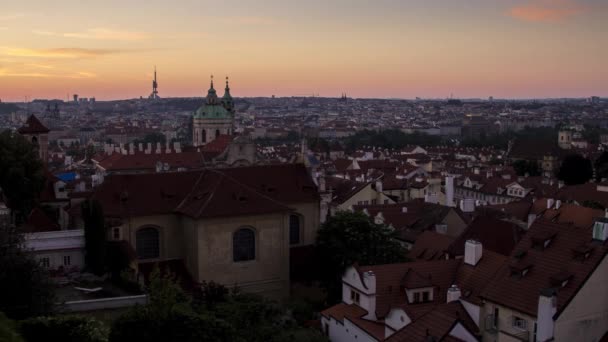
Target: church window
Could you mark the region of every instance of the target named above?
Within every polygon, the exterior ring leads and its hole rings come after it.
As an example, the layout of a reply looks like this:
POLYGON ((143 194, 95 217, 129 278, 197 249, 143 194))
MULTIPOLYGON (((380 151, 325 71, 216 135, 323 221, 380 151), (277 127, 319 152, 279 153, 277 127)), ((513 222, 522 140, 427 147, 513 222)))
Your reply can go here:
POLYGON ((252 229, 248 228, 241 228, 234 233, 233 238, 233 259, 235 262, 246 261, 255 259, 255 233, 252 229))
POLYGON ((136 236, 136 249, 137 255, 139 259, 152 259, 160 257, 159 233, 157 229, 152 227, 146 227, 148 228, 143 228, 137 231, 136 236))
POLYGON ((289 234, 290 244, 298 244, 300 241, 300 217, 297 215, 292 214, 289 218, 289 234))

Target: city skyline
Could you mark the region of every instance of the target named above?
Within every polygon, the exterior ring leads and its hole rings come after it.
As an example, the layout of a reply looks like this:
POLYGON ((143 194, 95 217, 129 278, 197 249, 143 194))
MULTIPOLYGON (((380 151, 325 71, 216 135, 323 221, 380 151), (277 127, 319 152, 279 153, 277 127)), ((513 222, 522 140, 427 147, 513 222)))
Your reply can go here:
POLYGON ((155 64, 158 68, 159 97, 204 96, 209 85, 209 74, 215 74, 218 80, 229 75, 237 96, 287 96, 317 94, 324 97, 336 97, 345 92, 350 96, 364 98, 445 98, 451 95, 461 98, 548 98, 606 96, 608 88, 608 47, 600 43, 608 27, 604 19, 608 10, 600 0, 516 0, 493 1, 465 0, 456 2, 436 1, 386 1, 374 4, 364 1, 334 1, 329 4, 318 1, 302 3, 271 1, 261 5, 251 1, 228 1, 220 3, 185 1, 172 5, 162 1, 118 3, 113 1, 83 5, 73 1, 54 3, 27 1, 5 5, 0 18, 0 97, 3 101, 21 101, 25 98, 65 98, 72 93, 101 100, 146 97, 150 94, 155 64))

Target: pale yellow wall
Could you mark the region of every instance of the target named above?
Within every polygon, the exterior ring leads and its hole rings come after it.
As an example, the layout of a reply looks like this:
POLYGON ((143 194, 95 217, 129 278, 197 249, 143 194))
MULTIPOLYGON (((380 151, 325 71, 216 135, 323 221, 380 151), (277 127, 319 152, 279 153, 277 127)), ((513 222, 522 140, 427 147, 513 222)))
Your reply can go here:
POLYGON ((377 193, 371 186, 371 184, 370 183, 353 196, 345 201, 344 203, 337 205, 337 209, 342 211, 347 210, 351 207, 359 204, 359 201, 369 201, 366 203, 371 204, 373 200, 377 199, 377 193))
POLYGON ((458 237, 465 229, 467 225, 454 210, 450 210, 446 216, 441 223, 447 224, 447 235, 454 237, 458 237))
POLYGON ((562 313, 555 323, 554 335, 556 341, 598 341, 608 329, 608 258, 604 257, 602 262, 562 313))
POLYGON ((315 202, 313 203, 308 203, 290 204, 289 207, 294 209, 295 213, 300 214, 302 219, 301 224, 301 228, 300 243, 295 246, 310 245, 315 243, 317 232, 319 228, 320 222, 320 211, 319 202, 315 202))
POLYGON ((532 339, 532 332, 534 328, 534 324, 536 318, 513 310, 500 305, 489 302, 485 302, 481 312, 481 324, 480 328, 483 332, 483 341, 496 341, 500 342, 513 341, 522 341, 515 339, 509 335, 515 335, 520 336, 525 335, 529 336, 530 340, 532 339), (485 330, 485 321, 487 316, 493 314, 495 306, 499 308, 499 313, 498 334, 492 334, 485 330), (512 318, 514 315, 527 320, 527 332, 513 327, 512 324, 512 318))
MULTIPOLYGON (((134 250, 136 250, 136 233, 138 229, 147 226, 153 226, 159 230, 160 248, 160 258, 157 260, 177 259, 184 258, 183 242, 184 244, 183 230, 179 218, 172 214, 170 215, 142 216, 124 220, 123 225, 119 227, 121 231, 120 234, 122 239, 130 242, 134 250)), ((144 260, 147 261, 153 261, 156 259, 144 260)), ((110 237, 113 232, 109 231, 110 237)))
POLYGON ((289 292, 289 251, 288 228, 288 212, 267 215, 232 217, 202 220, 197 221, 196 228, 198 247, 198 272, 193 270, 194 277, 198 280, 212 280, 228 286, 237 285, 242 291, 258 293, 277 298, 286 297, 289 292), (251 261, 233 262, 232 241, 233 233, 242 226, 252 226, 256 233, 256 259, 251 261))

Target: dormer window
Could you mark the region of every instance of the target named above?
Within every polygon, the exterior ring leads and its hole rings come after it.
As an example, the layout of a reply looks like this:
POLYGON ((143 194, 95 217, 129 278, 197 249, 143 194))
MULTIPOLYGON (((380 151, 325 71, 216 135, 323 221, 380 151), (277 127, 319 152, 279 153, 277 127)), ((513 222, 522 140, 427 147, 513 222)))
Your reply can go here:
POLYGON ((583 245, 578 247, 573 250, 574 257, 574 261, 575 260, 583 262, 588 259, 593 250, 593 248, 591 244, 585 244, 583 245))

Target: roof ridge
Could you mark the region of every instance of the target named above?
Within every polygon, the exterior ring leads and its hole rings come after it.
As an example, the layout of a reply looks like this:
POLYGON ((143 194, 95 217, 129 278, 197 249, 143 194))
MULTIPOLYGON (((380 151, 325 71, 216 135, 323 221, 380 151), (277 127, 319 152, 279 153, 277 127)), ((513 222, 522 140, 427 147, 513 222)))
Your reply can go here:
POLYGON ((255 193, 276 204, 286 208, 292 210, 290 207, 263 193, 254 188, 239 181, 235 178, 217 169, 205 169, 219 174, 220 174, 226 178, 229 179, 240 186, 244 187, 246 189, 255 193))

